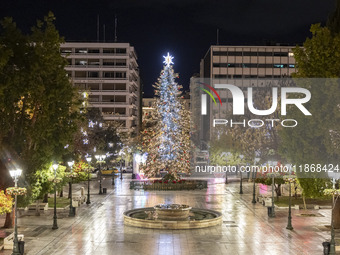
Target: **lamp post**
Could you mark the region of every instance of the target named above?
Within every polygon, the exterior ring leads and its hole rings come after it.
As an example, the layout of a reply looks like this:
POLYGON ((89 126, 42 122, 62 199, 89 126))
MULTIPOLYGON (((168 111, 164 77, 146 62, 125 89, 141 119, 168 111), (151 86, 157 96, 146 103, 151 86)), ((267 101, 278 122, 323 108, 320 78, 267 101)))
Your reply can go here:
POLYGON ((120 177, 121 181, 123 178, 123 174, 122 163, 122 159, 120 162, 120 177))
MULTIPOLYGON (((255 184, 256 174, 257 172, 255 167, 255 171, 252 173, 254 173, 253 178, 253 198, 252 203, 255 204, 256 204, 255 191, 255 184)), ((256 167, 256 163, 260 161, 260 158, 255 158, 254 161, 256 167)))
MULTIPOLYGON (((228 174, 227 176, 228 172, 229 171, 226 171, 225 182, 225 184, 228 184, 228 174)), ((226 153, 227 157, 228 157, 232 154, 229 152, 226 153)))
MULTIPOLYGON (((240 189, 239 194, 243 194, 242 177, 244 176, 242 176, 242 172, 240 168, 241 167, 241 163, 240 165, 239 169, 240 173, 240 189)), ((241 160, 241 161, 242 163, 242 161, 244 157, 244 155, 239 155, 239 156, 241 160)))
POLYGON ((116 169, 113 169, 112 174, 112 185, 115 185, 115 171, 114 170, 116 169))
MULTIPOLYGON (((17 223, 17 194, 15 194, 15 202, 14 211, 15 219, 14 232, 13 247, 13 251, 12 255, 20 255, 18 241, 17 223)), ((17 188, 17 185, 18 177, 21 175, 22 171, 21 169, 17 169, 15 170, 10 170, 10 174, 11 176, 14 180, 15 184, 15 188, 17 188)))
POLYGON ((74 161, 70 161, 69 160, 68 165, 70 168, 70 180, 69 184, 70 190, 69 188, 70 196, 69 194, 70 200, 70 205, 69 216, 71 217, 75 216, 75 212, 73 207, 72 204, 72 184, 73 176, 72 178, 73 169, 72 167, 74 163, 74 161))
POLYGON ((95 157, 97 160, 98 162, 99 160, 99 167, 100 181, 99 190, 99 194, 103 194, 102 189, 102 176, 101 169, 101 165, 102 159, 103 161, 106 157, 106 155, 95 155, 95 157))
POLYGON ((114 179, 115 175, 114 169, 113 168, 112 175, 112 185, 115 185, 115 177, 114 179))
POLYGON ((123 172, 122 165, 123 161, 122 157, 123 153, 121 149, 119 153, 120 157, 120 178, 122 181, 123 177, 123 172))
POLYGON ((88 168, 88 188, 87 199, 86 204, 90 204, 91 203, 90 200, 90 163, 92 159, 91 157, 87 157, 86 159, 88 163, 89 167, 88 168))
POLYGON ((267 216, 271 217, 275 217, 275 211, 274 196, 275 178, 276 174, 274 173, 269 173, 268 176, 272 178, 272 186, 271 184, 272 188, 271 187, 272 191, 272 200, 271 211, 269 215, 267 216))
POLYGON ((291 209, 291 185, 294 181, 295 183, 295 176, 293 175, 288 175, 286 178, 286 179, 289 184, 289 206, 288 217, 288 221, 286 229, 291 230, 293 230, 292 222, 291 209))
POLYGON ((54 211, 53 224, 52 229, 58 229, 57 221, 57 217, 56 202, 56 173, 58 166, 58 164, 53 164, 52 166, 54 170, 54 178, 55 176, 54 181, 54 211))
MULTIPOLYGON (((332 202, 331 219, 331 234, 330 249, 329 254, 331 255, 335 255, 335 239, 334 224, 334 220, 333 216, 334 206, 335 199, 334 198, 334 193, 332 196, 332 202)), ((332 178, 333 190, 335 190, 335 185, 336 181, 335 176, 336 174, 329 172, 328 171, 328 175, 331 177, 334 177, 332 178)))

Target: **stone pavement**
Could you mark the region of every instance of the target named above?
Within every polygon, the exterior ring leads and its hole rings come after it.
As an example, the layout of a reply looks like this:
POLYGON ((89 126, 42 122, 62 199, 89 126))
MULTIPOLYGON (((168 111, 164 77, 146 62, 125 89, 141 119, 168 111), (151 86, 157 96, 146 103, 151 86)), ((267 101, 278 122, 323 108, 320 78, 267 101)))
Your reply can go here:
MULTIPOLYGON (((214 255, 223 254, 242 255, 259 254, 264 255, 271 254, 275 255, 288 254, 323 254, 322 242, 330 237, 330 231, 325 226, 330 224, 330 210, 308 210, 308 213, 319 213, 321 217, 300 217, 301 210, 292 210, 294 231, 286 230, 288 209, 282 209, 276 210, 276 218, 268 218, 266 207, 259 204, 252 205, 252 185, 244 182, 244 194, 239 196, 239 182, 234 182, 226 185, 215 181, 210 182, 207 190, 195 191, 139 191, 129 190, 129 181, 130 174, 125 174, 122 182, 117 178, 114 189, 109 178, 103 182, 103 187, 108 188, 108 195, 98 195, 98 182, 93 180, 91 190, 91 205, 83 204, 77 211, 76 217, 67 217, 65 213, 59 215, 58 224, 60 229, 52 230, 52 215, 30 216, 25 216, 18 219, 19 233, 25 235, 25 255, 41 255, 60 254, 75 255, 104 255, 108 254, 127 255, 201 255, 205 254, 214 255), (153 206, 160 203, 179 203, 221 211, 223 215, 223 225, 204 229, 188 230, 162 230, 146 229, 124 226, 123 221, 123 212, 130 209, 153 206)), ((0 255, 5 254, 11 254, 11 251, 0 251, 0 255)))

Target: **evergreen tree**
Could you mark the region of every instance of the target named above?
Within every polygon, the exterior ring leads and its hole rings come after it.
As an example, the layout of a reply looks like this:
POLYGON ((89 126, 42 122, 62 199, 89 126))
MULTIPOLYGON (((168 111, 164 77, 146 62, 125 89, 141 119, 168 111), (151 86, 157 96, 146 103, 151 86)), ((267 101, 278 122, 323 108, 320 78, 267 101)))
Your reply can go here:
POLYGON ((172 65, 172 58, 169 54, 165 57, 165 64, 157 83, 154 86, 157 98, 154 106, 155 110, 147 115, 143 123, 145 128, 142 132, 142 150, 147 153, 147 160, 142 169, 147 177, 153 177, 161 170, 168 170, 170 179, 178 179, 178 172, 189 172, 190 162, 190 156, 189 152, 190 142, 190 128, 189 113, 179 99, 180 91, 182 87, 175 82, 177 75, 174 71, 172 65))

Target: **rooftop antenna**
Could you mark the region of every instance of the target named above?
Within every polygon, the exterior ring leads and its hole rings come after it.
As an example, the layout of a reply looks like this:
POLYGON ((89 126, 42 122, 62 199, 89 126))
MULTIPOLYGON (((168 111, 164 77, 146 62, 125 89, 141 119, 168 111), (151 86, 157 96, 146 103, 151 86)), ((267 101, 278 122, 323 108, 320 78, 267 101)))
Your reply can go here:
POLYGON ((103 24, 103 42, 105 42, 105 35, 106 31, 105 30, 105 24, 103 24))
POLYGON ((114 42, 117 42, 117 16, 115 13, 115 29, 114 42))
POLYGON ((97 42, 99 42, 99 15, 97 15, 97 42))
POLYGON ((219 45, 219 29, 217 27, 217 38, 216 45, 219 45))

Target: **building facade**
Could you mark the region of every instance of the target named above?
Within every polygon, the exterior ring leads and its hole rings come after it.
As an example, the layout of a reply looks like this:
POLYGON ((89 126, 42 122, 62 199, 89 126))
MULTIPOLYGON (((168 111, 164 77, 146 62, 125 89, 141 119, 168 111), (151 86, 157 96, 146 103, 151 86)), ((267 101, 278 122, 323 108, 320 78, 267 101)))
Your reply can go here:
POLYGON ((280 78, 284 76, 289 76, 296 70, 295 61, 291 46, 221 46, 211 46, 202 60, 200 64, 200 77, 214 79, 244 79, 248 78, 252 79, 265 78, 280 78))
POLYGON ((74 85, 82 91, 87 91, 89 95, 89 107, 94 107, 99 109, 103 117, 106 122, 114 122, 119 125, 118 132, 126 132, 130 134, 136 134, 139 132, 140 114, 140 105, 141 95, 140 80, 136 53, 134 47, 127 43, 67 42, 61 45, 61 54, 66 57, 69 63, 66 70, 74 85))
POLYGON ((197 84, 197 80, 204 80, 212 84, 218 83, 229 84, 233 84, 239 87, 260 87, 270 80, 274 81, 286 77, 290 77, 296 70, 294 55, 292 51, 293 47, 289 46, 226 46, 219 45, 215 46, 211 46, 200 63, 200 74, 192 77, 190 82, 191 100, 191 108, 194 124, 196 129, 201 130, 195 140, 197 146, 202 150, 207 150, 208 146, 206 141, 209 141, 212 134, 212 119, 226 119, 231 111, 232 104, 231 93, 227 90, 219 90, 219 95, 223 105, 214 103, 210 97, 208 97, 207 108, 207 115, 201 115, 201 96, 204 92, 200 89, 201 84, 197 84))

